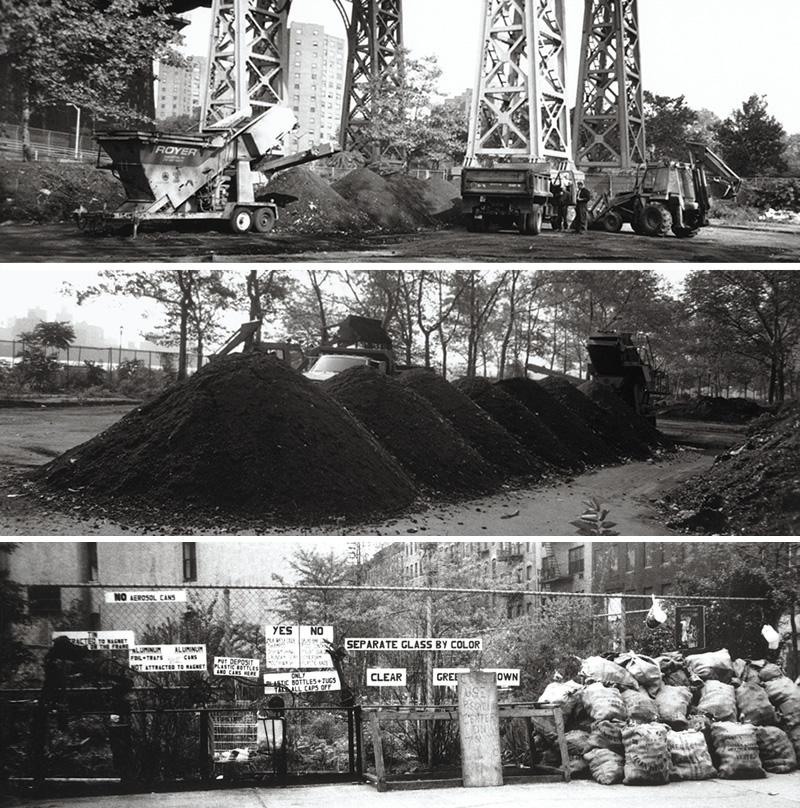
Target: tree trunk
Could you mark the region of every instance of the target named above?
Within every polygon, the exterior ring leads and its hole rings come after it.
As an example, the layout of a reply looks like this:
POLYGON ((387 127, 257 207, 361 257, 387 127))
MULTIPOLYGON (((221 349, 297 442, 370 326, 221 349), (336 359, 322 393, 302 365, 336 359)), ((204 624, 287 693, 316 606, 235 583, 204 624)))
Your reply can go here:
POLYGON ((30 89, 28 83, 24 81, 22 90, 21 109, 21 127, 22 149, 22 157, 24 161, 29 161, 33 160, 33 153, 31 144, 30 125, 31 110, 30 93, 30 89))

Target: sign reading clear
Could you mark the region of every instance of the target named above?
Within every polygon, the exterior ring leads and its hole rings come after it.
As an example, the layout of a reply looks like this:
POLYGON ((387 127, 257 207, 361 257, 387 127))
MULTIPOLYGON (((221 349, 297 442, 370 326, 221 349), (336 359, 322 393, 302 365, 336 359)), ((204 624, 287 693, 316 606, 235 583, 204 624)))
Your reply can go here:
POLYGON ((336 691, 341 689, 340 681, 336 672, 322 671, 313 671, 309 672, 293 672, 264 674, 265 695, 279 694, 288 691, 296 693, 309 692, 323 692, 336 691))
POLYGON ((367 685, 374 687, 406 687, 407 673, 406 669, 382 669, 368 668, 366 672, 367 685))
POLYGON ((205 671, 207 667, 206 645, 141 645, 132 647, 129 653, 129 665, 132 669, 143 672, 172 672, 205 671))
POLYGON ((185 590, 176 590, 172 591, 115 591, 105 592, 105 603, 121 603, 130 604, 153 603, 187 602, 187 594, 185 590))
POLYGON ((323 668, 333 668, 332 660, 327 650, 334 637, 332 626, 314 626, 266 625, 265 629, 266 647, 266 665, 268 669, 323 668))
POLYGON ((345 640, 345 651, 482 651, 482 640, 478 638, 455 638, 451 639, 441 638, 351 638, 345 640))
POLYGON ((249 678, 258 678, 260 673, 260 659, 243 658, 214 657, 213 675, 218 676, 233 676, 249 678))
POLYGON ((121 630, 119 631, 54 631, 52 635, 53 640, 62 636, 68 638, 72 643, 84 646, 91 650, 128 650, 135 646, 134 631, 121 630))

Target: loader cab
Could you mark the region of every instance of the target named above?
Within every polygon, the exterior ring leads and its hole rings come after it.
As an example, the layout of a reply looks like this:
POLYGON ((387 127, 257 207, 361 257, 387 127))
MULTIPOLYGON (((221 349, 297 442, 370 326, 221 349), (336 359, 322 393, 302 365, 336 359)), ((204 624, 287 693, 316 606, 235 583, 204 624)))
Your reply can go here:
POLYGON ((322 354, 303 375, 311 381, 321 382, 331 378, 337 374, 356 366, 365 366, 373 368, 381 373, 386 374, 390 372, 389 363, 383 359, 357 353, 342 353, 322 354))

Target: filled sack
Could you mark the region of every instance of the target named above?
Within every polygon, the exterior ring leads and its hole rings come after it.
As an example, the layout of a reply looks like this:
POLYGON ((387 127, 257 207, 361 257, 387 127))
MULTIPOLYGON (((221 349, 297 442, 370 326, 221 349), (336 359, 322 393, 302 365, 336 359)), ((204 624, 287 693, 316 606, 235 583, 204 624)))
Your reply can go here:
POLYGON ((580 672, 586 684, 599 683, 623 689, 638 689, 638 683, 629 671, 616 663, 598 656, 590 657, 583 661, 580 672))
POLYGON ((655 700, 656 706, 660 720, 674 730, 679 731, 687 728, 687 712, 692 699, 692 692, 688 687, 664 685, 656 695, 655 700))
POLYGON ((755 726, 745 724, 739 724, 731 722, 719 722, 711 725, 711 733, 714 749, 719 759, 719 775, 724 779, 756 779, 765 777, 766 773, 761 765, 755 726))
POLYGON ((661 669, 659 663, 649 657, 637 654, 633 652, 629 652, 617 657, 614 661, 629 671, 639 684, 643 688, 651 695, 655 695, 663 684, 661 669))
POLYGON ((671 769, 671 758, 667 742, 668 728, 662 724, 627 725, 622 731, 624 750, 624 775, 623 784, 628 785, 662 785, 669 782, 671 769))
POLYGON ((764 682, 764 688, 770 701, 780 712, 780 720, 781 726, 792 728, 800 724, 800 688, 788 677, 783 676, 764 682))
POLYGON ((758 669, 751 660, 745 660, 740 658, 733 661, 734 671, 734 677, 739 679, 743 683, 760 682, 758 669))
POLYGON ((733 662, 727 649, 721 649, 719 651, 687 656, 686 661, 687 670, 704 681, 716 680, 728 683, 734 676, 733 662))
POLYGON ((550 682, 538 699, 538 703, 558 704, 561 708, 563 717, 565 722, 569 721, 576 709, 580 704, 580 692, 583 686, 575 681, 571 680, 566 682, 550 682))
POLYGON ((622 755, 605 748, 594 748, 586 752, 584 757, 589 766, 590 773, 593 779, 600 784, 611 785, 622 783, 624 778, 624 759, 622 755))
POLYGON ((587 750, 596 749, 609 749, 618 754, 622 754, 624 750, 621 733, 624 726, 623 721, 609 720, 594 722, 587 743, 587 750))
POLYGON ((797 769, 797 758, 795 750, 789 738, 784 731, 777 727, 769 726, 757 726, 756 733, 759 755, 763 767, 766 772, 778 774, 789 773, 797 769))
POLYGON ((737 721, 737 705, 735 691, 733 686, 716 680, 707 680, 700 693, 700 699, 697 706, 697 712, 707 714, 719 721, 737 721))
POLYGON ((636 691, 626 690, 621 693, 627 712, 628 720, 634 723, 652 723, 659 720, 658 710, 655 701, 644 691, 636 691))
POLYGON ((671 759, 671 779, 676 781, 709 779, 717 776, 717 772, 713 765, 704 733, 693 730, 688 730, 680 732, 669 730, 667 734, 667 742, 671 759))
POLYGON ((570 773, 572 777, 577 777, 589 775, 589 764, 584 758, 584 754, 586 753, 589 734, 580 730, 572 730, 565 733, 565 737, 569 758, 569 763, 570 773))
POLYGON ((586 686, 581 693, 581 697, 584 708, 593 722, 614 720, 625 721, 627 717, 625 704, 619 692, 616 688, 604 685, 598 682, 586 686))
POLYGON ((783 677, 783 671, 779 666, 773 663, 765 663, 758 672, 759 680, 764 683, 783 677))
POLYGON ((743 683, 735 690, 736 704, 742 722, 752 724, 756 726, 772 726, 778 723, 776 712, 764 688, 759 683, 748 681, 743 683))

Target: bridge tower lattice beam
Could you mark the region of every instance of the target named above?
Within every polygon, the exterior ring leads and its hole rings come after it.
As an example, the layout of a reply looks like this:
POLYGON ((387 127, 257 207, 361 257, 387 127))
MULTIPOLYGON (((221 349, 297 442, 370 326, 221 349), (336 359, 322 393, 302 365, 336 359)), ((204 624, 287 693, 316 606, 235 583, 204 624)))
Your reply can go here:
POLYGON ((581 55, 574 126, 574 160, 580 168, 602 167, 629 168, 646 161, 645 133, 642 94, 637 0, 585 0, 581 55))
POLYGON ((472 105, 466 163, 486 158, 500 159, 514 157, 536 160, 550 158, 559 161, 571 161, 572 153, 569 111, 566 93, 566 56, 564 32, 564 0, 483 0, 481 35, 482 48, 472 105))
POLYGON ((254 116, 275 105, 284 104, 286 97, 286 71, 289 48, 288 37, 288 16, 292 0, 212 0, 212 32, 209 52, 208 73, 201 111, 201 126, 203 130, 227 126, 229 122, 254 116))

